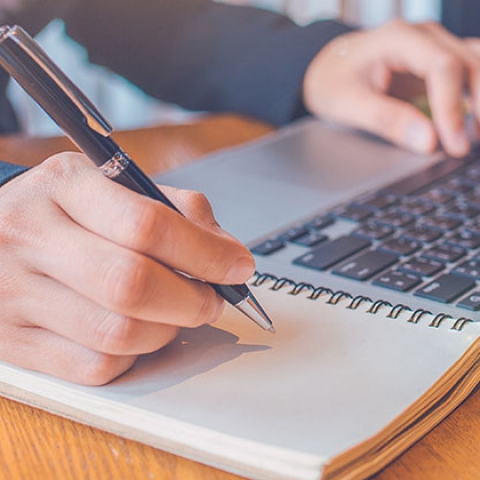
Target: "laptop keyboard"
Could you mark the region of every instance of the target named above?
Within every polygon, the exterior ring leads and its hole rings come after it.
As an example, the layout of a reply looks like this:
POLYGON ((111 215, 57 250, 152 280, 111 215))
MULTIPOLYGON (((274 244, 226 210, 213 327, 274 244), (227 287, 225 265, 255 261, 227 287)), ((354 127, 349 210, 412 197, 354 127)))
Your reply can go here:
POLYGON ((294 265, 320 271, 329 271, 333 274, 362 282, 371 282, 376 286, 403 292, 443 303, 454 303, 461 308, 476 311, 480 309, 480 191, 480 158, 464 160, 447 159, 416 175, 314 217, 256 245, 251 250, 256 255, 271 256, 293 244, 304 247, 307 251, 293 260, 294 265), (351 226, 346 234, 332 236, 328 228, 340 222, 347 223, 351 226))

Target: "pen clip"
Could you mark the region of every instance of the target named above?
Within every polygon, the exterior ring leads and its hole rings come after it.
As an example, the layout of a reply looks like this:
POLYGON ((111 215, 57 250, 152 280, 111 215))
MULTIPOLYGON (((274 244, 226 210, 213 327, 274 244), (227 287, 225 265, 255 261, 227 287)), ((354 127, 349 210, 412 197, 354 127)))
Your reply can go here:
POLYGON ((112 128, 110 125, 90 101, 72 82, 54 63, 47 55, 20 26, 16 25, 12 27, 6 26, 0 28, 0 39, 8 36, 38 65, 63 92, 82 114, 90 128, 104 137, 108 137, 112 132, 112 128))

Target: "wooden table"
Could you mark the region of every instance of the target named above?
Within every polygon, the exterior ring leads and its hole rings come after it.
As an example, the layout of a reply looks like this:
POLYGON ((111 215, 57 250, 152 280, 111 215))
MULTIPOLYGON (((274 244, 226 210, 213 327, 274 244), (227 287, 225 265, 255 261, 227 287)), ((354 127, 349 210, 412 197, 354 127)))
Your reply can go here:
MULTIPOLYGON (((0 398, 0 479, 14 479, 111 480, 117 479, 192 480, 237 480, 241 478, 96 429, 88 427, 12 401, 0 398)), ((374 478, 378 480, 409 479, 480 479, 480 393, 478 389, 467 401, 435 429, 374 478)), ((158 127, 118 133, 117 138, 128 152, 151 174, 186 163, 197 157, 226 146, 237 145, 269 133, 272 129, 263 124, 228 116, 216 116, 187 125, 158 127)), ((66 139, 31 139, 20 136, 0 138, 0 158, 28 165, 34 165, 49 155, 62 150, 73 148, 66 139)))

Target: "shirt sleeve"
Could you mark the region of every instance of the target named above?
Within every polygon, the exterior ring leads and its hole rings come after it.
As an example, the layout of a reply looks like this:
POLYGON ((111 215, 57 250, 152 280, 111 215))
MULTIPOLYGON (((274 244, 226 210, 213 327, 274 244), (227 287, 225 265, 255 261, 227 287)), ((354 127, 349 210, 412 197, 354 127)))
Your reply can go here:
POLYGON ((307 66, 319 50, 333 38, 351 30, 349 26, 333 21, 320 21, 304 27, 299 26, 284 16, 258 8, 228 5, 208 0, 137 0, 129 2, 114 0, 84 0, 79 2, 64 15, 68 34, 86 47, 91 61, 103 65, 131 81, 150 95, 192 110, 216 112, 235 112, 255 117, 279 126, 307 113, 302 104, 302 83, 307 66))
POLYGON ((27 168, 22 166, 12 164, 5 162, 0 161, 0 187, 6 183, 10 180, 27 170, 27 168))

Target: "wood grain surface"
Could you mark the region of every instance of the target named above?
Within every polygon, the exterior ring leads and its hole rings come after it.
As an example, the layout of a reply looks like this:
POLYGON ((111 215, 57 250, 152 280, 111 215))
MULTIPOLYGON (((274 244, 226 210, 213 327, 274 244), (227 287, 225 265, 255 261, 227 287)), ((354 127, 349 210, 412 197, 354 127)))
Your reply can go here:
MULTIPOLYGON (((273 131, 271 127, 262 123, 230 115, 219 115, 204 118, 188 124, 172 125, 163 125, 135 130, 121 131, 114 133, 113 137, 119 142, 124 150, 149 174, 158 173, 180 166, 219 149, 235 146, 256 139, 273 131)), ((0 136, 0 159, 27 166, 34 166, 55 153, 77 149, 66 137, 34 138, 20 135, 0 136)))
MULTIPOLYGON (((15 479, 110 480, 115 479, 156 480, 239 480, 239 477, 161 451, 0 397, 0 479, 15 479)), ((436 428, 376 476, 375 480, 413 479, 476 480, 480 478, 480 391, 477 390, 452 414, 436 428)), ((178 166, 217 149, 244 143, 269 133, 273 129, 263 124, 232 116, 215 116, 187 125, 163 126, 119 133, 115 136, 134 159, 150 174, 178 166)), ((0 138, 0 158, 31 166, 52 154, 72 147, 66 138, 34 139, 21 136, 0 138)))

